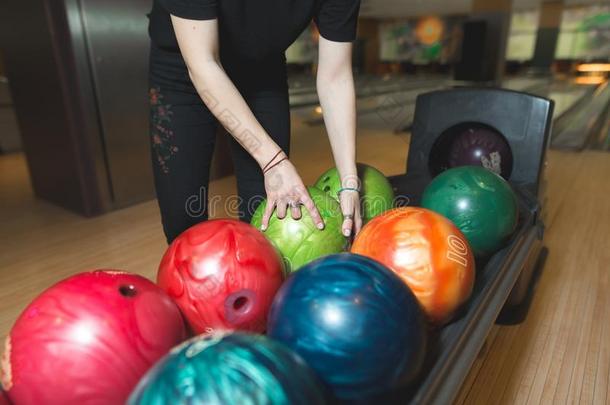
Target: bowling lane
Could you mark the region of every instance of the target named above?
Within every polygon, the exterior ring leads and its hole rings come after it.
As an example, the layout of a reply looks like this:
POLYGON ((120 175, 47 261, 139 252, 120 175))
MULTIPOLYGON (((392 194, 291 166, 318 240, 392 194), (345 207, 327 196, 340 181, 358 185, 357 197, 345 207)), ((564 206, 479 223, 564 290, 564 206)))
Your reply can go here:
POLYGON ((576 150, 584 148, 590 143, 597 149, 601 141, 590 138, 596 137, 602 140, 605 136, 603 125, 607 123, 603 118, 604 111, 607 107, 610 99, 610 89, 607 89, 605 84, 579 83, 577 79, 560 78, 553 80, 543 80, 538 84, 528 84, 528 80, 516 78, 510 80, 505 87, 524 91, 554 100, 554 117, 551 147, 555 148, 576 150), (524 86, 523 90, 518 88, 524 86))
MULTIPOLYGON (((357 120, 359 128, 376 129, 389 129, 394 130, 409 123, 412 118, 415 106, 416 97, 421 93, 442 89, 448 86, 448 80, 419 81, 413 86, 404 88, 397 91, 386 92, 382 94, 367 97, 357 100, 357 120)), ((323 124, 322 116, 316 110, 316 115, 305 122, 311 125, 319 125, 323 124)))
POLYGON ((592 95, 597 86, 589 84, 577 84, 572 80, 558 79, 553 81, 545 81, 542 85, 534 86, 528 91, 539 96, 551 99, 555 102, 554 109, 554 118, 558 119, 579 102, 585 99, 585 97, 592 95))
POLYGON ((363 100, 358 104, 358 126, 362 128, 375 129, 389 129, 395 131, 411 122, 415 107, 415 102, 418 95, 423 93, 442 89, 451 86, 454 82, 447 78, 439 78, 438 80, 421 82, 417 88, 407 89, 400 91, 383 94, 363 100))
POLYGON ((576 85, 570 86, 563 85, 552 88, 551 91, 545 96, 555 101, 554 111, 554 115, 557 119, 560 117, 579 101, 583 99, 587 95, 591 94, 591 92, 594 89, 587 85, 576 85))
MULTIPOLYGON (((399 133, 410 126, 414 113, 416 97, 421 93, 458 86, 468 85, 468 83, 455 81, 445 76, 440 76, 433 80, 420 81, 420 87, 394 92, 389 92, 359 100, 358 107, 358 128, 377 129, 388 129, 399 133)), ((550 80, 545 78, 513 77, 506 79, 503 83, 503 87, 514 90, 528 92, 545 90, 549 86, 550 80)), ((322 123, 321 117, 314 117, 307 121, 317 125, 322 123)))
MULTIPOLYGON (((395 129, 411 119, 416 96, 424 92, 440 89, 448 86, 451 81, 445 76, 385 76, 374 78, 365 77, 356 80, 357 106, 357 116, 359 128, 378 129, 395 129)), ((291 97, 292 116, 310 126, 323 125, 322 113, 316 93, 291 97)))
POLYGON ((608 123, 607 114, 610 104, 610 88, 606 82, 598 86, 579 86, 580 90, 584 89, 584 95, 572 106, 566 108, 559 117, 558 122, 554 130, 551 146, 558 149, 581 150, 588 147, 599 148, 595 146, 605 136, 604 131, 607 133, 607 127, 608 123))
MULTIPOLYGON (((415 108, 416 97, 422 93, 458 86, 468 85, 468 83, 456 81, 446 77, 441 77, 434 83, 432 83, 428 86, 423 85, 419 88, 411 91, 393 94, 386 94, 378 96, 362 103, 363 109, 358 108, 358 124, 359 128, 386 130, 392 130, 395 132, 404 132, 408 130, 412 121, 415 108)), ((502 87, 518 91, 524 91, 529 92, 546 88, 549 83, 549 79, 541 78, 517 77, 507 78, 503 83, 502 87)))
MULTIPOLYGON (((358 127, 367 129, 390 130, 397 132, 402 132, 410 126, 413 116, 416 98, 421 93, 462 85, 467 85, 467 83, 455 81, 446 76, 393 76, 375 77, 365 76, 356 78, 357 100, 357 113, 358 127)), ((323 124, 322 114, 314 87, 310 87, 311 92, 305 94, 297 86, 297 93, 291 96, 291 103, 293 116, 304 121, 307 125, 319 125, 323 124)), ((539 78, 515 76, 506 79, 503 83, 503 87, 512 90, 547 94, 552 81, 548 78, 539 78)))
POLYGON ((601 129, 597 137, 596 136, 592 141, 591 149, 597 149, 605 151, 610 151, 610 108, 605 114, 604 121, 605 119, 605 124, 601 129))
MULTIPOLYGON (((357 90, 365 93, 371 90, 376 91, 384 87, 391 87, 404 82, 414 81, 414 76, 407 76, 399 74, 387 74, 382 76, 376 75, 360 74, 353 76, 357 90)), ((316 82, 315 75, 309 74, 289 74, 288 83, 290 96, 297 96, 315 93, 316 89, 316 82)), ((298 103, 300 101, 298 97, 294 100, 298 103)))
MULTIPOLYGON (((451 87, 468 85, 468 83, 454 81, 446 78, 444 81, 438 82, 436 86, 425 87, 403 94, 399 97, 387 96, 380 96, 375 100, 370 100, 370 106, 362 113, 358 109, 358 120, 359 128, 382 129, 389 129, 398 132, 408 131, 413 118, 416 96, 422 93, 451 87)), ((561 117, 567 111, 580 101, 586 98, 594 89, 589 86, 576 85, 562 81, 557 82, 548 78, 512 77, 503 81, 502 88, 530 93, 553 99, 555 100, 555 118, 561 117)))
POLYGON ((527 92, 535 94, 538 94, 539 91, 544 91, 552 82, 552 78, 547 78, 520 76, 514 76, 512 77, 505 78, 502 83, 502 87, 506 89, 517 91, 527 92))
MULTIPOLYGON (((374 76, 372 75, 359 75, 354 77, 357 98, 372 96, 385 93, 399 91, 405 88, 416 87, 423 81, 429 80, 433 81, 438 79, 435 77, 428 77, 397 75, 374 76)), ((289 87, 290 105, 293 107, 304 107, 313 106, 319 104, 316 91, 315 80, 312 76, 304 78, 289 80, 289 87)))

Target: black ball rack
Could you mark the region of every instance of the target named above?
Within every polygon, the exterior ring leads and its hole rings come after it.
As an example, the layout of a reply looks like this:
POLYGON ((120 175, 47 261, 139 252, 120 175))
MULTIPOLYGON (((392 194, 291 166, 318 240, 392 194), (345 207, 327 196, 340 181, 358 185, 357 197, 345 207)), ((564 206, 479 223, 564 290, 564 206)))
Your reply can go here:
POLYGON ((433 178, 428 165, 436 152, 433 147, 437 138, 449 128, 464 122, 474 122, 493 127, 506 138, 512 150, 514 165, 509 180, 518 198, 519 208, 519 224, 510 241, 500 250, 490 257, 477 261, 476 281, 472 295, 453 321, 442 328, 431 330, 425 367, 418 380, 405 389, 385 395, 382 403, 413 404, 448 404, 453 402, 479 353, 494 323, 519 323, 525 318, 538 275, 546 255, 543 240, 544 233, 543 184, 546 151, 551 130, 553 101, 526 93, 492 88, 473 88, 463 87, 422 94, 417 98, 406 173, 389 178, 402 205, 418 205, 424 188, 433 178))

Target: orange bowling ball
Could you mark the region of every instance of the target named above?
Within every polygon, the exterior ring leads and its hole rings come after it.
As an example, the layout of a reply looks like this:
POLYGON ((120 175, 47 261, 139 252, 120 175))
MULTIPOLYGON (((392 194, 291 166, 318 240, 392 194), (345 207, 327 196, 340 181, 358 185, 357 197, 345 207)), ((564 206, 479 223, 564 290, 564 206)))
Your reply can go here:
POLYGON ((454 224, 444 217, 427 209, 415 207, 404 207, 391 210, 374 218, 363 228, 354 241, 351 251, 374 259, 388 266, 404 280, 415 294, 431 322, 438 324, 447 323, 456 311, 469 297, 472 291, 475 275, 475 267, 473 254, 464 236, 454 224))

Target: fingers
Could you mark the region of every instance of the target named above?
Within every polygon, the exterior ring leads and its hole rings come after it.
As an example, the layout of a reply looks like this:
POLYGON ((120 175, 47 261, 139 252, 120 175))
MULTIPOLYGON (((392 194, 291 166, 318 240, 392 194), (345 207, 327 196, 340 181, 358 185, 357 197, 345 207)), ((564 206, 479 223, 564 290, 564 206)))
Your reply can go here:
POLYGON ((268 228, 269 221, 271 216, 273 213, 275 206, 275 201, 269 200, 268 201, 263 214, 261 230, 264 231, 268 228))
POLYGON ((358 193, 352 192, 344 192, 341 196, 341 207, 344 218, 342 226, 342 232, 345 237, 349 237, 358 233, 362 226, 362 220, 360 211, 360 202, 358 193))
POLYGON ((357 209, 355 215, 355 220, 354 218, 355 224, 354 235, 357 235, 361 230, 363 225, 363 221, 361 213, 359 209, 357 209))
POLYGON ((311 198, 308 192, 305 190, 300 197, 301 201, 306 208, 309 212, 312 219, 317 228, 321 230, 324 229, 324 223, 315 204, 311 198))
POLYGON ((354 225, 354 220, 352 219, 350 214, 345 215, 344 213, 344 220, 342 226, 342 232, 345 237, 349 237, 351 234, 352 229, 354 225))
POLYGON ((344 220, 342 226, 342 232, 344 236, 348 237, 352 236, 352 230, 353 232, 353 236, 355 236, 359 233, 362 228, 363 222, 359 209, 353 210, 353 215, 346 212, 344 214, 344 220))
POLYGON ((296 202, 292 202, 289 204, 291 208, 291 214, 293 219, 297 220, 301 218, 301 214, 300 203, 296 202))
POLYGON ((286 217, 287 209, 287 202, 282 199, 277 202, 276 207, 276 212, 278 219, 283 219, 286 217))

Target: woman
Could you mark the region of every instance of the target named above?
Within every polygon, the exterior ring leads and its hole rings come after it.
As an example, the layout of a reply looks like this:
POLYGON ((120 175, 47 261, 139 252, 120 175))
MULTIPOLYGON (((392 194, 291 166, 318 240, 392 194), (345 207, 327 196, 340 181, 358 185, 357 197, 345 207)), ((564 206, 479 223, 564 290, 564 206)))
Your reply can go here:
POLYGON ((361 224, 355 157, 355 96, 351 64, 351 42, 355 39, 359 0, 154 0, 149 29, 152 44, 150 65, 151 131, 155 182, 165 235, 169 243, 185 229, 207 218, 207 192, 210 166, 218 122, 232 135, 231 145, 240 199, 240 218, 248 221, 265 192, 269 202, 262 221, 264 231, 274 210, 279 218, 284 218, 289 210, 294 219, 301 217, 300 205, 305 205, 320 230, 324 224, 299 175, 289 160, 290 120, 284 51, 314 19, 320 32, 317 88, 336 165, 342 180, 340 199, 344 219, 342 230, 346 236, 359 231, 361 224), (203 209, 193 210, 189 204, 202 195, 203 209))

